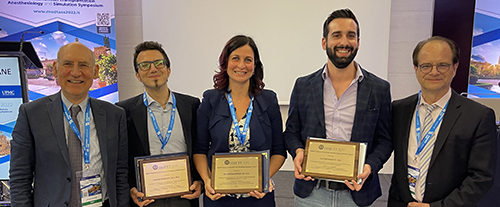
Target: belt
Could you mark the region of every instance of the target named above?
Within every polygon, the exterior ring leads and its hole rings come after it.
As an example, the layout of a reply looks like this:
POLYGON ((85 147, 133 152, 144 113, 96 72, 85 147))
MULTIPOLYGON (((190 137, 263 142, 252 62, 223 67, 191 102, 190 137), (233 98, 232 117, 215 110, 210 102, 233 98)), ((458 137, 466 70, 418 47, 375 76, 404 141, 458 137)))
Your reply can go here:
POLYGON ((322 187, 326 188, 328 190, 347 190, 349 189, 346 185, 345 183, 336 182, 332 181, 320 180, 319 186, 322 187))

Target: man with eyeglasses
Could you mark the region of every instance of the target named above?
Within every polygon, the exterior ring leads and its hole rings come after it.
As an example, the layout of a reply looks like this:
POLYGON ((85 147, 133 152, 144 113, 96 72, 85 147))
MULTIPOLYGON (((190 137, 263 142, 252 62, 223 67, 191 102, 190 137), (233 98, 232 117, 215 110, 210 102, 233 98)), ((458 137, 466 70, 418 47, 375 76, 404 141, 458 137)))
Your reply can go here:
POLYGON ((419 42, 413 52, 413 62, 416 76, 421 87, 421 91, 417 94, 393 102, 393 122, 394 172, 389 193, 388 206, 392 207, 421 206, 451 206, 455 207, 476 206, 493 184, 496 161, 496 131, 495 116, 493 110, 469 99, 462 97, 452 90, 450 86, 458 66, 459 54, 459 49, 455 41, 442 37, 436 36, 419 42))
POLYGON ((129 173, 130 195, 133 202, 139 206, 184 207, 194 206, 198 207, 198 199, 201 193, 201 179, 192 162, 192 141, 196 136, 196 112, 200 103, 199 99, 194 97, 174 92, 169 89, 167 84, 171 71, 169 58, 160 43, 150 41, 146 41, 136 46, 134 56, 134 67, 137 79, 142 82, 145 88, 145 92, 129 99, 116 103, 125 109, 127 116, 127 122, 129 142, 129 173), (155 200, 151 199, 146 199, 141 201, 137 198, 143 198, 145 195, 137 190, 134 157, 167 154, 171 154, 175 153, 184 153, 189 155, 191 174, 193 182, 189 189, 193 192, 186 195, 155 200))

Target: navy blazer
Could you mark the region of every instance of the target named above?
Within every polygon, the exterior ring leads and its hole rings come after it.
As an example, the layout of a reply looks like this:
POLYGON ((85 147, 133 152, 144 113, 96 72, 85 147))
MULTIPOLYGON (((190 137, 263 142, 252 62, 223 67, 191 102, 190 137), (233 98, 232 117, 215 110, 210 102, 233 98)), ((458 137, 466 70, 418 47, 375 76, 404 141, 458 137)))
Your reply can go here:
MULTIPOLYGON (((194 144, 194 154, 206 154, 209 167, 211 167, 211 158, 214 153, 223 152, 229 152, 229 132, 233 122, 228 103, 224 92, 213 89, 204 92, 203 100, 198 110, 198 125, 198 134, 196 142, 194 144)), ((263 150, 270 150, 270 155, 281 155, 286 157, 286 152, 284 147, 282 129, 282 120, 276 95, 273 91, 267 90, 262 90, 260 94, 254 97, 254 107, 249 127, 250 131, 250 150, 254 151, 263 150)))
MULTIPOLYGON (((149 115, 143 101, 143 93, 129 99, 116 103, 116 105, 123 107, 126 111, 129 145, 129 184, 131 188, 136 186, 136 175, 135 171, 136 167, 134 160, 135 157, 142 156, 150 156, 148 129, 148 123, 149 115)), ((176 101, 177 112, 179 115, 183 131, 184 138, 187 146, 187 153, 190 158, 190 162, 191 176, 193 181, 201 179, 194 165, 192 158, 192 145, 194 137, 196 137, 196 111, 200 103, 199 99, 194 97, 174 92, 171 92, 175 95, 176 101)), ((192 206, 198 206, 198 198, 190 200, 192 206)), ((132 201, 131 202, 135 207, 136 205, 132 201)))
MULTIPOLYGON (((462 97, 453 91, 450 99, 437 136, 429 165, 423 202, 428 203, 432 206, 451 206, 455 207, 476 206, 485 195, 493 184, 493 178, 495 173, 497 140, 495 118, 493 110, 467 98, 462 97)), ((408 143, 411 124, 418 100, 418 94, 393 102, 393 117, 394 171, 389 192, 388 207, 406 207, 409 202, 415 201, 410 194, 407 177, 408 171, 408 143)))
MULTIPOLYGON (((367 154, 365 163, 370 165, 372 169, 372 173, 366 180, 361 190, 357 192, 353 191, 351 195, 354 201, 357 205, 363 206, 372 204, 381 194, 378 173, 392 153, 392 144, 390 135, 391 131, 391 103, 390 86, 388 82, 361 68, 364 77, 362 81, 358 83, 356 109, 351 137, 350 141, 357 142, 367 142, 367 154)), ((323 91, 324 81, 322 77, 323 67, 310 75, 298 78, 295 83, 291 96, 289 109, 289 113, 284 134, 285 145, 289 153, 295 158, 295 151, 299 148, 305 148, 305 143, 308 137, 326 138, 323 91)), ((312 181, 307 181, 295 179, 294 192, 297 196, 304 198, 310 195, 318 180, 312 181)))
MULTIPOLYGON (((71 171, 68 150, 65 137, 63 109, 61 98, 61 92, 21 105, 17 121, 12 134, 10 172, 11 196, 12 206, 65 206, 69 202, 71 186, 71 171)), ((107 182, 107 190, 110 206, 129 206, 129 186, 127 180, 128 169, 127 164, 127 132, 125 114, 124 110, 107 102, 90 98, 90 104, 99 142, 103 167, 105 173, 103 182, 107 182)))

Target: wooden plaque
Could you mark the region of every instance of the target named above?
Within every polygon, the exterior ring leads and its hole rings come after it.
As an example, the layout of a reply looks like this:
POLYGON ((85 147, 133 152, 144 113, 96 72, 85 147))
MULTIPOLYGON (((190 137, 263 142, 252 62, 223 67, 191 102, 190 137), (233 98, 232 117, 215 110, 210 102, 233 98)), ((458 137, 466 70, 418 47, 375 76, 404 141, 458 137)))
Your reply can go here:
POLYGON ((320 178, 340 181, 349 180, 347 181, 357 180, 359 156, 359 143, 353 142, 342 142, 325 139, 308 139, 306 143, 306 148, 304 154, 304 159, 302 165, 302 175, 309 176, 316 178, 320 178))
POLYGON ((262 192, 262 153, 246 153, 244 154, 238 154, 216 155, 212 155, 212 169, 211 180, 212 180, 211 187, 218 193, 248 193, 255 190, 262 192))
POLYGON ((137 163, 139 167, 138 174, 141 184, 141 191, 146 196, 142 199, 155 199, 178 196, 191 193, 189 189, 191 181, 189 158, 186 154, 185 156, 167 157, 159 157, 151 159, 146 159, 138 160, 137 163))

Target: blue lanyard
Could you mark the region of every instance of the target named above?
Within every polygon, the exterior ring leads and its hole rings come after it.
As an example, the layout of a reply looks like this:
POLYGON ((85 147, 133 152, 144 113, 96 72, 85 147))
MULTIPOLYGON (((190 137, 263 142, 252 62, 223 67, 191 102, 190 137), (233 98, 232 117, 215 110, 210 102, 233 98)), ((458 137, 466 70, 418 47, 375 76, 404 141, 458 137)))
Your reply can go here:
POLYGON ((243 128, 243 132, 241 132, 238 123, 236 115, 235 108, 233 103, 232 98, 230 93, 227 93, 227 98, 230 109, 230 110, 232 117, 234 128, 236 132, 239 142, 244 146, 245 141, 250 121, 252 115, 253 107, 253 96, 249 96, 251 97, 251 101, 247 110, 247 115, 244 127, 243 128))
POLYGON ((442 120, 446 111, 447 105, 448 107, 448 101, 447 103, 440 113, 436 120, 433 124, 428 132, 424 137, 421 143, 420 141, 421 135, 421 131, 419 113, 419 109, 421 98, 421 90, 419 93, 419 100, 417 105, 416 114, 416 122, 415 120, 416 128, 416 136, 418 148, 417 147, 416 155, 418 156, 427 144, 430 139, 433 135, 437 127, 438 127, 442 120))
POLYGON ((170 138, 173 128, 175 120, 176 104, 176 100, 174 95, 171 91, 173 106, 171 111, 171 115, 169 124, 166 136, 164 139, 162 135, 154 114, 150 108, 149 107, 147 101, 147 96, 145 91, 143 95, 143 100, 145 105, 147 108, 153 125, 157 136, 162 145, 161 149, 162 153, 164 148, 168 142, 170 138))
MULTIPOLYGON (((90 133, 90 102, 88 102, 87 105, 85 112, 84 137, 83 154, 84 152, 84 162, 86 166, 87 169, 90 163, 90 133)), ((80 140, 82 142, 81 134, 80 133, 69 112, 63 101, 62 103, 64 111, 64 114, 71 128, 75 134, 80 140)))

